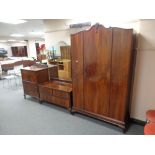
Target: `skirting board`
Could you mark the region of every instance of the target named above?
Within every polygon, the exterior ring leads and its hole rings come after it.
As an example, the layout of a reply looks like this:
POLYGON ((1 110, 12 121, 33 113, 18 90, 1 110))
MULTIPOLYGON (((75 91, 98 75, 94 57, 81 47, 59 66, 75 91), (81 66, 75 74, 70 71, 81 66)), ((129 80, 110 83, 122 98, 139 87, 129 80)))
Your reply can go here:
POLYGON ((134 118, 130 118, 130 121, 133 123, 144 126, 146 123, 145 121, 139 120, 134 118))

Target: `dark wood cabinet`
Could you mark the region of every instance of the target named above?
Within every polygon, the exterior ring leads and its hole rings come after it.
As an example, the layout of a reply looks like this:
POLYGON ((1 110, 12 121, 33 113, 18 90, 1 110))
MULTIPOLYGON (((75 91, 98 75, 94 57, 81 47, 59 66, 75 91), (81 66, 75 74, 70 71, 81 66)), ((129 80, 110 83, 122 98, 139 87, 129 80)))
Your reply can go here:
POLYGON ((78 112, 92 116, 96 118, 110 122, 119 126, 125 129, 125 124, 127 119, 127 115, 129 112, 129 101, 132 73, 132 62, 134 58, 133 56, 132 43, 133 33, 132 29, 110 28, 106 28, 101 25, 97 24, 89 30, 80 32, 76 34, 71 35, 71 43, 72 65, 72 70, 73 92, 73 111, 78 112))
POLYGON ((46 67, 46 68, 41 65, 34 65, 30 67, 26 67, 21 70, 24 93, 25 99, 27 94, 38 99, 40 102, 45 101, 67 108, 69 110, 71 110, 72 98, 72 84, 70 83, 57 80, 55 80, 51 79, 56 77, 55 76, 57 73, 57 66, 46 67))
POLYGON ((39 68, 35 66, 30 66, 32 67, 26 67, 23 69, 21 69, 22 77, 23 86, 24 92, 24 96, 29 95, 37 98, 38 100, 40 96, 39 94, 39 91, 38 84, 41 83, 49 81, 48 70, 48 68, 39 68))
POLYGON ((16 47, 11 47, 12 52, 12 56, 19 57, 27 57, 27 46, 18 46, 16 47))

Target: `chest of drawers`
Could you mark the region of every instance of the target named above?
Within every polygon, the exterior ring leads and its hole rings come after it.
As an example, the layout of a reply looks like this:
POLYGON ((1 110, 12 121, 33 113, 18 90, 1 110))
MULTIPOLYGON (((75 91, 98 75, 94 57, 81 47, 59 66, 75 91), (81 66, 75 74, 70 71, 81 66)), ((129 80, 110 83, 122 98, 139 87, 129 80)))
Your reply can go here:
POLYGON ((64 82, 56 81, 49 81, 51 82, 47 82, 39 84, 40 99, 41 103, 42 101, 46 101, 50 103, 51 103, 67 108, 69 110, 70 110, 72 102, 71 95, 72 97, 72 84, 64 82))

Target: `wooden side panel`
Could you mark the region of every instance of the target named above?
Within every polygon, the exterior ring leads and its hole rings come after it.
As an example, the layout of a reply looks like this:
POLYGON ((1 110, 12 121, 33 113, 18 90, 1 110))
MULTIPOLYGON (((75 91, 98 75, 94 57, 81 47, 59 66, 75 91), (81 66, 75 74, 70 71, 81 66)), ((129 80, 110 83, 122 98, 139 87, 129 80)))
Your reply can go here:
POLYGON ((83 107, 83 32, 82 32, 75 34, 71 36, 71 49, 72 65, 72 76, 73 92, 73 108, 76 109, 82 109, 83 107))
POLYGON ((49 81, 48 68, 41 70, 37 72, 36 71, 37 77, 37 82, 40 83, 46 82, 49 81))
POLYGON ((109 105, 110 85, 110 74, 111 54, 112 33, 112 32, 111 28, 107 29, 102 26, 95 25, 97 26, 92 27, 89 31, 85 31, 84 36, 84 110, 93 113, 107 116, 108 112, 109 105))
POLYGON ((34 97, 39 98, 39 93, 37 84, 36 84, 29 82, 23 81, 23 85, 24 93, 25 95, 29 95, 34 97))
POLYGON ((32 82, 37 83, 37 79, 36 72, 26 70, 22 69, 21 71, 22 75, 22 80, 24 81, 28 81, 32 82))
POLYGON ((131 75, 130 74, 131 69, 132 51, 132 40, 133 34, 132 30, 128 29, 128 30, 116 28, 113 28, 113 38, 112 57, 111 76, 111 85, 110 96, 110 100, 109 117, 116 119, 120 121, 125 121, 125 115, 127 112, 128 101, 129 89, 129 84, 131 75))

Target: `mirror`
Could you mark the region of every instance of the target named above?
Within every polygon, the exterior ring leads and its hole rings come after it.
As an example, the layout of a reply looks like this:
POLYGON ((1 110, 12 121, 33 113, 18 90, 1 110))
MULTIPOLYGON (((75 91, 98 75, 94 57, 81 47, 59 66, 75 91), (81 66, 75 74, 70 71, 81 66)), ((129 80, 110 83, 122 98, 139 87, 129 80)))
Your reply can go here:
POLYGON ((54 65, 58 66, 57 67, 57 73, 58 71, 57 77, 58 79, 67 81, 71 81, 72 77, 71 79, 71 46, 67 45, 61 45, 57 46, 52 46, 52 49, 48 52, 47 53, 48 59, 48 63, 54 65))

